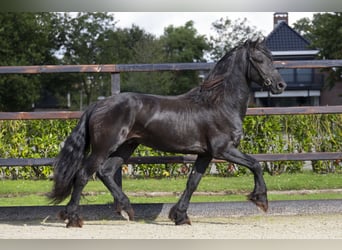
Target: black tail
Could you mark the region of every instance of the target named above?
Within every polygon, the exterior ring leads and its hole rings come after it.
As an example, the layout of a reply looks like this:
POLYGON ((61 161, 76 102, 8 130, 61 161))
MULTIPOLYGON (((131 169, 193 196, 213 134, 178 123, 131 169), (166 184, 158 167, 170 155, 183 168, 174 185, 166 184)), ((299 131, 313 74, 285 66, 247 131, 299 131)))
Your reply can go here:
POLYGON ((54 163, 54 175, 53 173, 54 186, 52 191, 49 195, 49 198, 56 204, 61 202, 68 197, 71 193, 73 185, 75 174, 80 170, 82 166, 82 162, 85 156, 88 146, 88 126, 89 112, 88 110, 84 112, 77 125, 69 136, 66 140, 63 147, 60 152, 54 163))

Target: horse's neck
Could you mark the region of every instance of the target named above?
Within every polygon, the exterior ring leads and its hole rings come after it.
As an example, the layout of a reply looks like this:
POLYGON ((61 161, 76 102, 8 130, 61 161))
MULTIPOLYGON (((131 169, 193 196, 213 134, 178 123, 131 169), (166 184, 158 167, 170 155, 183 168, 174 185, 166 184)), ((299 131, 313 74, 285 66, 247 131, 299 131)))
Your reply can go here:
POLYGON ((245 60, 241 60, 241 58, 245 57, 245 53, 237 55, 238 52, 235 52, 227 72, 226 81, 224 84, 224 95, 223 102, 226 109, 238 114, 243 119, 247 109, 250 91, 249 83, 247 77, 247 66, 245 60))
POLYGON ((236 52, 226 61, 220 61, 209 74, 203 84, 183 95, 187 98, 190 98, 196 102, 205 103, 209 107, 217 109, 221 109, 221 113, 227 116, 231 116, 243 118, 246 112, 249 98, 250 90, 247 78, 247 66, 245 60, 240 60, 246 55, 241 51, 236 52), (242 53, 244 54, 236 54, 238 53, 242 53))
POLYGON ((230 112, 239 114, 240 118, 243 119, 247 109, 249 99, 250 91, 247 81, 245 78, 246 77, 243 77, 239 78, 229 79, 225 84, 224 93, 225 97, 223 99, 223 103, 222 107, 229 111, 230 112))

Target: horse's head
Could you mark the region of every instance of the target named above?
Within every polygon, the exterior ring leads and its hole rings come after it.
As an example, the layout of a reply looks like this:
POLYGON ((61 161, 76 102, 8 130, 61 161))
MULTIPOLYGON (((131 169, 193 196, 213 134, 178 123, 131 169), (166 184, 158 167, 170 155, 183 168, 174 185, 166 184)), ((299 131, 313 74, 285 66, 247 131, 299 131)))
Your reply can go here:
POLYGON ((273 94, 279 94, 283 92, 286 87, 286 83, 285 83, 277 69, 274 67, 271 54, 264 44, 264 41, 258 41, 260 40, 253 41, 247 40, 244 45, 247 50, 247 61, 248 67, 247 74, 249 80, 255 82, 264 87, 268 87, 273 94))

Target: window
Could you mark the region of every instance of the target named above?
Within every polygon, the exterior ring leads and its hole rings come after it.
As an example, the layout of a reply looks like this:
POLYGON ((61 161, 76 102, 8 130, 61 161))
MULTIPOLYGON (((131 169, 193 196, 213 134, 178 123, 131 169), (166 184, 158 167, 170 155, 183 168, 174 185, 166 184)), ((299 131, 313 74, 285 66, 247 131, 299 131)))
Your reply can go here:
POLYGON ((319 104, 319 96, 313 96, 309 97, 288 97, 284 98, 280 97, 264 98, 257 98, 256 101, 256 106, 261 107, 286 107, 307 106, 318 106, 319 104))
POLYGON ((279 71, 285 82, 291 83, 295 82, 295 74, 294 69, 280 69, 279 71))
POLYGON ((300 82, 305 83, 312 82, 312 76, 313 72, 312 69, 297 69, 297 82, 302 83, 300 82))
POLYGON ((313 81, 313 69, 280 69, 279 71, 285 82, 291 84, 292 86, 296 86, 301 87, 311 85, 313 81))

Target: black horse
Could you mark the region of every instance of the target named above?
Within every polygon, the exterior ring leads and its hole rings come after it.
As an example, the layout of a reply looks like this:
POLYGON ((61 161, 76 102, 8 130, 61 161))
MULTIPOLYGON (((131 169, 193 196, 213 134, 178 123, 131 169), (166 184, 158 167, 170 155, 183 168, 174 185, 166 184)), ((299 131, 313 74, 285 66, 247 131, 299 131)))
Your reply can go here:
POLYGON ((274 68, 269 50, 265 47, 264 42, 247 40, 246 42, 227 53, 214 67, 201 85, 184 94, 176 96, 162 96, 132 93, 121 93, 97 102, 89 106, 66 141, 54 165, 54 186, 50 196, 56 204, 64 200, 71 194, 71 199, 65 210, 60 213, 61 219, 67 220, 67 227, 81 227, 83 222, 78 213, 78 209, 81 193, 88 180, 95 172, 112 194, 115 200, 117 213, 123 211, 127 213, 130 220, 134 220, 134 212, 128 198, 123 192, 121 188, 114 180, 114 175, 121 165, 126 162, 139 144, 145 145, 163 151, 192 154, 196 154, 197 158, 188 179, 185 191, 177 203, 170 211, 169 217, 177 225, 190 223, 187 212, 191 196, 197 187, 208 165, 213 158, 222 159, 245 166, 250 169, 254 176, 255 186, 253 191, 247 198, 266 212, 268 208, 267 191, 260 164, 252 157, 241 152, 237 149, 242 133, 242 123, 246 112, 250 91, 250 86, 253 81, 264 87, 269 87, 273 94, 278 94, 283 92, 286 86, 278 71, 274 68))

